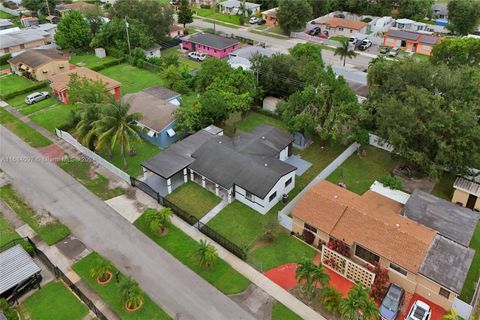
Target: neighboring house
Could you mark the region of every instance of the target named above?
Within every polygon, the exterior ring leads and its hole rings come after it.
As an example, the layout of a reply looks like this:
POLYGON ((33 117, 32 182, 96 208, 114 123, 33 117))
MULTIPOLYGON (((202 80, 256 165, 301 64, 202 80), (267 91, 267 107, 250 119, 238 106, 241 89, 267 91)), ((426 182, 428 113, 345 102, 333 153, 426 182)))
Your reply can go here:
POLYGON ((448 19, 448 4, 446 3, 436 3, 432 5, 433 18, 434 17, 440 19, 448 19))
POLYGON ((22 26, 26 28, 34 26, 38 26, 39 24, 39 19, 35 17, 27 17, 25 16, 20 19, 20 21, 22 26))
POLYGON ((49 38, 52 43, 54 40, 54 36, 56 31, 57 25, 52 23, 43 23, 45 24, 40 24, 36 26, 30 27, 33 29, 35 29, 40 30, 49 34, 49 38))
POLYGON ((50 15, 46 17, 45 20, 52 24, 58 24, 60 20, 58 16, 52 15, 50 15))
POLYGON ((412 32, 403 31, 401 30, 394 30, 390 29, 384 36, 384 46, 400 48, 407 51, 414 52, 425 55, 430 55, 434 45, 440 41, 440 37, 412 32))
POLYGON ((84 2, 74 2, 72 3, 64 3, 56 5, 55 10, 59 15, 62 15, 71 10, 78 11, 85 9, 92 8, 96 7, 94 6, 96 5, 84 2))
POLYGON ((236 0, 229 0, 224 2, 218 3, 219 10, 221 13, 230 14, 241 14, 242 12, 242 4, 244 3, 245 5, 245 9, 249 15, 256 15, 260 13, 260 9, 261 5, 256 3, 244 2, 236 0))
POLYGON ((337 35, 344 36, 349 36, 355 33, 367 33, 368 23, 340 18, 334 17, 329 18, 314 20, 315 26, 320 28, 322 33, 329 36, 337 35))
POLYGON ((13 28, 14 26, 14 24, 8 19, 0 19, 0 30, 4 30, 6 29, 13 28))
POLYGON ((69 67, 69 56, 58 50, 51 50, 31 49, 23 52, 8 60, 12 72, 18 75, 23 76, 28 75, 34 79, 39 81, 46 80, 52 76, 66 71, 69 67))
POLYGON ((361 102, 365 100, 368 94, 368 88, 367 73, 356 69, 340 66, 342 65, 331 65, 332 69, 334 73, 338 76, 342 76, 345 80, 349 86, 357 95, 357 99, 361 102))
POLYGON ((277 13, 277 9, 279 8, 273 8, 262 12, 262 17, 266 22, 267 25, 274 27, 278 25, 277 13))
POLYGON ((57 95, 59 100, 65 104, 68 104, 68 86, 71 74, 77 74, 79 78, 85 78, 92 81, 101 81, 105 86, 105 93, 109 93, 113 95, 115 99, 119 100, 121 93, 121 84, 115 80, 114 80, 92 70, 84 67, 77 67, 67 71, 53 76, 49 78, 50 82, 50 86, 55 94, 57 95))
MULTIPOLYGON (((142 114, 142 118, 136 123, 143 129, 140 133, 142 138, 162 148, 166 148, 171 144, 177 141, 182 136, 175 132, 174 127, 175 121, 174 112, 177 108, 177 106, 162 99, 158 95, 150 94, 146 90, 136 93, 127 94, 121 99, 130 104, 130 108, 129 113, 138 112, 142 114)), ((157 89, 158 93, 169 91, 170 90, 159 87, 149 89, 157 89)), ((171 95, 175 94, 173 91, 171 95)))
POLYGON ((191 5, 194 6, 198 7, 203 6, 208 6, 212 8, 214 8, 216 5, 217 1, 215 0, 190 0, 191 5))
POLYGON ((235 39, 208 33, 198 33, 200 34, 190 35, 182 38, 182 43, 181 45, 183 50, 194 51, 200 52, 220 59, 228 56, 228 55, 239 47, 239 41, 235 39))
POLYGON ((452 198, 452 202, 470 209, 475 210, 480 212, 480 179, 479 170, 474 169, 472 173, 478 175, 474 176, 457 177, 454 183, 453 187, 455 190, 452 198))
POLYGON ((447 310, 451 308, 454 300, 461 292, 475 252, 468 247, 479 218, 476 213, 418 190, 411 195, 404 208, 401 204, 369 190, 361 196, 329 182, 321 181, 306 192, 292 211, 294 233, 302 234, 307 231, 314 235, 314 245, 321 246, 323 264, 353 281, 359 281, 368 287, 374 280, 374 274, 365 269, 364 265, 378 263, 388 270, 390 281, 399 284, 409 293, 416 293, 447 310), (350 253, 345 256, 335 251, 326 243, 336 243, 346 245, 350 253))
POLYGON ((161 46, 157 44, 156 43, 153 47, 144 50, 145 58, 160 57, 161 57, 161 46))
POLYGON ((184 29, 182 26, 176 25, 171 25, 169 29, 169 33, 171 38, 176 38, 183 37, 184 35, 184 29))
POLYGON ((28 49, 39 47, 50 43, 50 38, 49 34, 41 30, 33 29, 21 29, 21 30, 5 33, 0 37, 0 54, 13 53, 21 51, 28 49))
POLYGON ((241 48, 230 53, 229 57, 228 62, 231 67, 236 69, 241 68, 244 70, 250 70, 251 66, 250 60, 254 55, 258 55, 270 57, 276 53, 275 51, 261 47, 250 46, 246 46, 241 48))
POLYGON ((144 182, 161 194, 170 194, 175 188, 189 180, 193 181, 212 191, 229 203, 236 199, 264 215, 287 194, 294 188, 296 167, 285 162, 292 152, 292 137, 281 129, 267 125, 257 126, 252 132, 245 132, 231 138, 223 135, 223 130, 214 126, 210 126, 174 144, 154 157, 142 163, 144 170, 144 182))
POLYGON ((416 32, 428 34, 431 34, 433 31, 428 24, 422 22, 418 22, 410 19, 402 18, 404 19, 398 19, 393 23, 392 28, 395 29, 406 31, 416 32))

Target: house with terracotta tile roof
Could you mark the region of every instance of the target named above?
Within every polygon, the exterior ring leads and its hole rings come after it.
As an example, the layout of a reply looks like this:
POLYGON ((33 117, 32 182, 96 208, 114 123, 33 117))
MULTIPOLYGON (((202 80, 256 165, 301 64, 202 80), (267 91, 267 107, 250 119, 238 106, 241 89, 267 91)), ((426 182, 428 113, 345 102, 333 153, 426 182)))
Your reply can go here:
POLYGON ((353 35, 356 33, 367 33, 368 23, 364 22, 335 17, 330 17, 326 18, 322 18, 313 20, 314 24, 321 29, 322 33, 327 34, 328 31, 328 36, 338 35, 347 36, 353 35))
POLYGON ((414 52, 425 55, 430 55, 434 45, 440 41, 440 37, 431 35, 414 32, 399 30, 390 29, 384 36, 384 46, 401 48, 407 51, 414 52))
POLYGON ((304 236, 306 232, 313 234, 313 245, 318 247, 322 253, 322 261, 324 265, 354 282, 359 281, 368 287, 374 280, 374 275, 364 267, 378 263, 389 270, 390 281, 401 285, 407 292, 420 295, 446 309, 451 308, 454 300, 461 292, 475 252, 467 246, 472 237, 479 218, 474 212, 458 206, 418 190, 413 193, 405 205, 385 197, 370 190, 360 196, 346 189, 326 181, 322 181, 306 192, 292 211, 294 233, 304 236), (339 243, 348 250, 340 252, 333 247, 339 243))

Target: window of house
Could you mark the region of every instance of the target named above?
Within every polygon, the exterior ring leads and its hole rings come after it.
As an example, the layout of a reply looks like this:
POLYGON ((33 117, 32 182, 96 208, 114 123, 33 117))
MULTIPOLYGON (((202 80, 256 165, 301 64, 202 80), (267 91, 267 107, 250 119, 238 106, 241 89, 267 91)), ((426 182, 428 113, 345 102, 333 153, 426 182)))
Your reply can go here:
POLYGON ((4 53, 9 53, 10 52, 10 48, 4 48, 4 53))
POLYGON ((317 233, 317 229, 314 227, 306 223, 304 225, 304 229, 311 231, 311 232, 316 234, 317 233))
POLYGON ((269 202, 273 201, 276 197, 277 195, 277 194, 275 191, 269 198, 269 202))
POLYGON ((254 195, 251 193, 247 191, 246 192, 246 196, 245 194, 246 199, 250 200, 251 201, 255 200, 254 199, 254 195))
POLYGON ((25 45, 24 44, 20 44, 20 49, 24 49, 25 47, 25 45))
POLYGON ((339 31, 343 31, 344 29, 345 28, 340 28, 342 27, 338 28, 339 31))
POLYGON ((285 183, 285 187, 289 186, 292 182, 292 178, 289 178, 285 183))
POLYGON ((448 299, 450 295, 450 292, 447 290, 441 287, 439 291, 439 294, 444 297, 448 299))
POLYGON ((399 266, 393 263, 390 263, 389 268, 405 276, 407 276, 407 271, 399 266))
POLYGON ((365 261, 371 264, 374 264, 375 262, 379 262, 380 257, 374 253, 368 250, 357 244, 355 247, 355 255, 365 261))

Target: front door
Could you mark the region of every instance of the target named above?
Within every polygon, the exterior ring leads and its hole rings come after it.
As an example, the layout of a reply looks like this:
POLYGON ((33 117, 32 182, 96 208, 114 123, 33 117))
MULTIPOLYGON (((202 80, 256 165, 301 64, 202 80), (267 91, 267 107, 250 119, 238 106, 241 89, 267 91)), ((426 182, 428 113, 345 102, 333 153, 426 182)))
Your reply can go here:
POLYGON ((195 43, 191 43, 191 51, 196 51, 196 44, 195 43))
POLYGON ((475 206, 476 202, 478 198, 479 197, 470 194, 467 201, 466 207, 473 210, 475 206))

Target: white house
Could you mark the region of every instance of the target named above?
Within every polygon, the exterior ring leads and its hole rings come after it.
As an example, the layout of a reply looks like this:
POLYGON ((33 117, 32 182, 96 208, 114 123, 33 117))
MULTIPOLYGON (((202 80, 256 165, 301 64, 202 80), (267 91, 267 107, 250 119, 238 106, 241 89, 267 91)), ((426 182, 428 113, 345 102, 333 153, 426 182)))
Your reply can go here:
POLYGON ((269 57, 276 53, 275 51, 261 47, 250 46, 246 46, 237 50, 236 50, 229 54, 228 62, 231 67, 236 69, 241 68, 244 70, 250 70, 251 64, 250 59, 256 54, 269 57))
MULTIPOLYGON (((242 1, 234 0, 228 0, 224 2, 218 3, 219 11, 223 13, 232 14, 238 14, 242 13, 242 1)), ((259 13, 260 13, 260 9, 261 5, 256 3, 245 2, 245 10, 251 15, 255 15, 259 13)))

